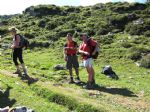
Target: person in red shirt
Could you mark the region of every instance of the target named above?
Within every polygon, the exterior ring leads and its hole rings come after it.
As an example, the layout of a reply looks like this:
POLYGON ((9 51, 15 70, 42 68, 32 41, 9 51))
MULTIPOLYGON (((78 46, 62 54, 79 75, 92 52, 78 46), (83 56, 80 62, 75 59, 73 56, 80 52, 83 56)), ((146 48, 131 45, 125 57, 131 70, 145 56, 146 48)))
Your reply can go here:
POLYGON ((69 71, 70 76, 70 80, 69 83, 74 83, 72 72, 72 68, 74 67, 75 71, 77 76, 76 81, 78 84, 80 82, 79 73, 79 69, 78 71, 79 66, 77 54, 77 48, 78 46, 76 42, 74 40, 73 42, 72 35, 73 34, 69 33, 67 35, 67 42, 64 47, 64 58, 66 62, 66 67, 69 71))
POLYGON ((93 40, 85 33, 81 34, 80 33, 81 40, 82 38, 83 42, 80 46, 79 48, 79 52, 82 56, 83 62, 83 64, 87 71, 88 75, 88 80, 87 85, 83 86, 83 88, 88 89, 93 88, 93 87, 95 84, 94 74, 95 74, 93 67, 93 60, 92 56, 95 55, 96 52, 98 48, 98 46, 97 42, 93 40), (92 49, 91 51, 91 47, 94 47, 93 51, 92 49))

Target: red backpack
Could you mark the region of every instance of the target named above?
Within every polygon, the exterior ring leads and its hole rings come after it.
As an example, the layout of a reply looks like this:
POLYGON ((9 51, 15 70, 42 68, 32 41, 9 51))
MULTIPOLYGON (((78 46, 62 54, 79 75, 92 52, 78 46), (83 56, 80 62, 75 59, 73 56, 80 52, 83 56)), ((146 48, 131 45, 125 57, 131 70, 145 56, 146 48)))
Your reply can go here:
MULTIPOLYGON (((96 52, 93 56, 92 54, 96 46, 92 46, 91 43, 91 41, 94 41, 90 38, 87 42, 87 44, 90 49, 90 55, 93 59, 97 59, 97 58, 99 54, 99 50, 98 48, 96 52)), ((97 42, 97 44, 98 44, 98 43, 97 42)))

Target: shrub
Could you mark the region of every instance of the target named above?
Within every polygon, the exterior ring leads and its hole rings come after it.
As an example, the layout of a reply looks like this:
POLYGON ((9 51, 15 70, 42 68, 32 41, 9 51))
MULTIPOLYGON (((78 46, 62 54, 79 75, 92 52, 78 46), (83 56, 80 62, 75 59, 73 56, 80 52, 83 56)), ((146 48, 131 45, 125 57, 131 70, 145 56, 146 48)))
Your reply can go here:
POLYGON ((142 24, 137 25, 135 24, 129 23, 131 24, 126 25, 125 32, 126 30, 129 34, 134 35, 142 35, 143 33, 144 28, 142 24))
POLYGON ((121 44, 124 48, 128 48, 132 47, 131 43, 130 43, 126 41, 126 42, 121 43, 121 44))
POLYGON ((141 53, 140 52, 135 50, 135 51, 130 50, 130 52, 127 57, 132 60, 135 60, 136 61, 141 58, 141 53))
POLYGON ((113 43, 113 36, 107 35, 103 35, 105 36, 101 36, 99 37, 100 43, 105 44, 109 44, 113 43))
POLYGON ((31 41, 29 46, 31 47, 29 48, 40 47, 49 47, 50 46, 50 42, 46 42, 42 41, 43 42, 37 41, 31 41))
POLYGON ((146 31, 144 34, 145 37, 150 37, 150 31, 146 31))
POLYGON ((128 21, 128 16, 127 15, 123 15, 119 14, 120 15, 115 15, 110 17, 109 20, 110 23, 114 26, 118 28, 119 28, 123 29, 125 25, 128 21))
POLYGON ((45 20, 41 20, 40 22, 39 20, 38 26, 44 28, 46 25, 46 21, 45 20))
POLYGON ((48 89, 40 87, 41 86, 35 85, 33 87, 32 85, 32 90, 36 92, 36 94, 47 99, 51 102, 53 102, 67 107, 68 108, 70 109, 68 110, 74 110, 80 112, 102 112, 106 110, 102 109, 101 110, 96 108, 91 105, 81 102, 80 102, 75 99, 68 96, 63 95, 63 94, 48 90, 48 89))
POLYGON ((141 66, 146 68, 150 68, 150 54, 148 54, 142 58, 141 61, 141 66))
POLYGON ((8 31, 8 29, 4 28, 0 28, 0 35, 3 35, 7 33, 8 31))
POLYGON ((29 39, 31 39, 35 38, 35 35, 32 33, 24 33, 23 35, 29 39))
POLYGON ((109 31, 110 33, 110 28, 108 27, 103 27, 99 28, 99 30, 95 33, 98 35, 106 35, 109 31))
POLYGON ((141 59, 143 54, 146 54, 150 52, 150 50, 142 47, 133 47, 131 48, 130 48, 127 54, 127 56, 128 58, 136 61, 140 59, 141 59))
POLYGON ((62 30, 58 32, 58 37, 64 37, 68 34, 66 33, 72 33, 73 34, 75 32, 74 29, 62 29, 62 30))
POLYGON ((49 22, 46 26, 47 29, 50 30, 51 30, 57 27, 57 24, 54 22, 49 22))

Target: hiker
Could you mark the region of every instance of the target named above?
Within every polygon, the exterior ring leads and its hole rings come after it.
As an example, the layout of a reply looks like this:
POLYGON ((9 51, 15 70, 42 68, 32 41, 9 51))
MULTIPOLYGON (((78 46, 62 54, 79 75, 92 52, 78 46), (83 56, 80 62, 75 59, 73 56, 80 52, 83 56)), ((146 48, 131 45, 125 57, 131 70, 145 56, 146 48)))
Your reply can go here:
POLYGON ((4 108, 0 108, 0 112, 9 112, 9 106, 8 106, 4 108))
POLYGON ((66 67, 69 71, 70 79, 69 83, 74 83, 72 71, 73 66, 75 70, 75 72, 77 77, 76 78, 76 83, 79 83, 80 82, 79 73, 79 69, 78 71, 79 66, 77 54, 77 47, 78 47, 77 43, 73 40, 72 35, 71 33, 68 33, 66 37, 67 37, 67 42, 64 47, 64 58, 66 62, 66 67))
POLYGON ((0 112, 36 112, 34 110, 29 108, 25 106, 13 107, 11 108, 8 106, 4 108, 0 108, 0 112))
POLYGON ((88 80, 86 85, 84 86, 83 87, 83 88, 88 89, 90 89, 94 87, 95 83, 94 75, 95 73, 93 67, 93 56, 95 55, 98 48, 98 46, 97 42, 91 39, 86 33, 82 33, 81 35, 80 33, 80 36, 83 41, 84 42, 80 45, 79 49, 79 53, 81 54, 83 61, 83 65, 86 69, 88 74, 88 80), (92 51, 91 47, 95 47, 94 48, 92 51))
POLYGON ((17 32, 18 30, 14 27, 10 28, 9 30, 13 37, 13 45, 12 43, 11 47, 13 50, 13 61, 16 67, 16 72, 13 73, 15 74, 17 74, 21 75, 21 71, 19 67, 19 65, 17 60, 18 58, 20 62, 23 69, 24 75, 27 76, 28 76, 27 69, 25 66, 23 59, 23 53, 22 55, 23 51, 23 50, 21 46, 20 45, 21 41, 21 37, 19 33, 18 35, 17 32))

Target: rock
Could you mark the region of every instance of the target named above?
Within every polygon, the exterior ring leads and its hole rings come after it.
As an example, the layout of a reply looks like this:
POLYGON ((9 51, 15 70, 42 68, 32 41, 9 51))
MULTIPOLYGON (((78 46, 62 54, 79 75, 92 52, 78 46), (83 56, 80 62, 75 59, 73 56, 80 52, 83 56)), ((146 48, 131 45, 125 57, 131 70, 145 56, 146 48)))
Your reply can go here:
POLYGON ((140 67, 141 65, 141 63, 137 62, 135 62, 136 66, 140 67))
POLYGON ((55 70, 65 70, 66 68, 65 69, 64 65, 59 64, 55 66, 54 69, 55 70))
POLYGON ((129 79, 135 79, 133 77, 129 77, 129 79))
POLYGON ((133 21, 134 26, 135 25, 144 24, 144 20, 140 18, 141 19, 139 19, 135 21, 133 21))

